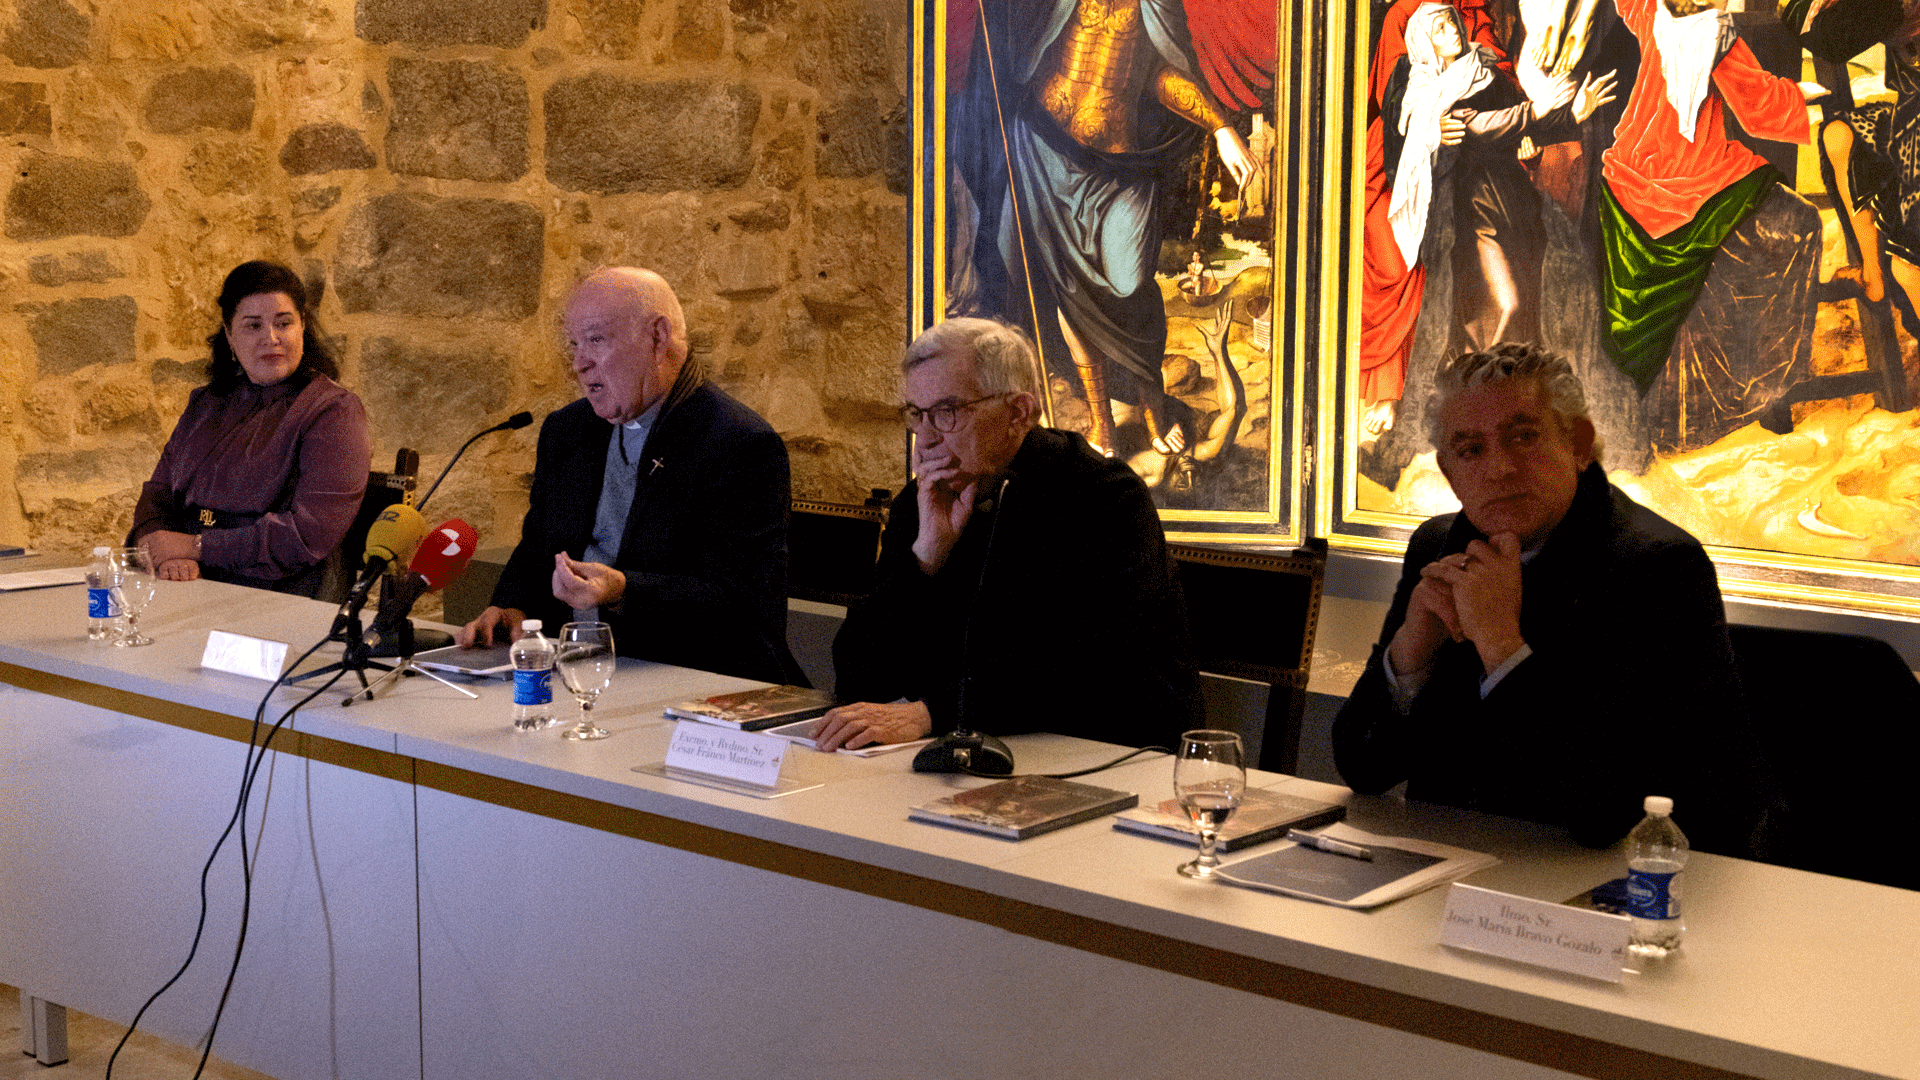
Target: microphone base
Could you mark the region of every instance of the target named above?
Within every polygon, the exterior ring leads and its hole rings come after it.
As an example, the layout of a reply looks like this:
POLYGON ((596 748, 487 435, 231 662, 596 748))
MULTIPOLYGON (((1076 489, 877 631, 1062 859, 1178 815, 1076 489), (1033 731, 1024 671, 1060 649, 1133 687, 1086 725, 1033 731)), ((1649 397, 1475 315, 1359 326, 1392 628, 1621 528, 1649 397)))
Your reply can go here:
POLYGON ((1004 742, 996 737, 983 733, 961 730, 944 735, 925 746, 917 753, 912 765, 913 771, 922 772, 964 773, 983 776, 1011 776, 1014 770, 1013 755, 1004 742))
POLYGON ((443 631, 415 626, 412 635, 412 650, 404 655, 401 651, 403 643, 399 635, 389 638, 383 638, 372 645, 369 655, 378 658, 393 658, 450 646, 455 643, 452 635, 443 631))

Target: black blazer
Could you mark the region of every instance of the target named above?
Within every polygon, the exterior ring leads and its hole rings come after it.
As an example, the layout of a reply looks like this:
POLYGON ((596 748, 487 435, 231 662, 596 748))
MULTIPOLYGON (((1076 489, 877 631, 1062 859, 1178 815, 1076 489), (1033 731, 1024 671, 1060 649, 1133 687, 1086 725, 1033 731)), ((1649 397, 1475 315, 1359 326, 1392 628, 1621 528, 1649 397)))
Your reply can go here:
POLYGON ((1156 510, 1144 485, 1125 463, 1097 455, 1079 435, 1036 427, 1022 444, 994 512, 978 507, 939 573, 924 575, 911 548, 918 531, 917 488, 912 484, 895 500, 883 538, 877 590, 852 608, 834 644, 837 692, 844 700, 889 702, 902 697, 927 703, 937 734, 961 725, 961 676, 971 669, 965 704, 967 726, 996 735, 1046 731, 1136 746, 1175 746, 1180 733, 1203 724, 1183 601, 1156 510))
MULTIPOLYGON (((649 434, 620 551, 613 565, 628 576, 623 600, 602 610, 621 655, 773 682, 793 681, 801 677, 786 646, 786 537, 791 498, 787 454, 782 440, 759 416, 695 374, 689 364, 649 434)), ((571 618, 570 610, 552 597, 553 555, 560 550, 580 559, 591 538, 613 425, 598 418, 584 398, 548 416, 541 429, 529 507, 519 542, 494 592, 493 603, 542 619, 550 633, 571 618)))
POLYGON ((1423 524, 1412 539, 1390 610, 1366 671, 1336 718, 1333 735, 1336 764, 1349 787, 1373 795, 1407 780, 1409 797, 1566 826, 1580 841, 1598 846, 1620 839, 1639 818, 1644 795, 1674 796, 1677 818, 1694 842, 1721 846, 1751 824, 1752 754, 1742 738, 1744 712, 1714 568, 1697 539, 1611 487, 1597 463, 1583 474, 1570 512, 1523 570, 1521 632, 1534 653, 1480 699, 1481 662, 1470 642, 1448 643, 1407 716, 1396 710, 1381 666, 1386 647, 1401 625, 1422 567, 1484 536, 1461 514, 1442 515, 1423 524))

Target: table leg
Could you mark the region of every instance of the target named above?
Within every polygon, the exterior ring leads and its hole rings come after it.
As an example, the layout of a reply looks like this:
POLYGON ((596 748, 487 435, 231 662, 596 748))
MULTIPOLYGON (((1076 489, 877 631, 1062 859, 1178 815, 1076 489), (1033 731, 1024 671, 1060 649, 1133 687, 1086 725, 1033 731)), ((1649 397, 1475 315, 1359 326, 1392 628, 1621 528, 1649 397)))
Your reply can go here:
POLYGON ((30 995, 23 991, 20 995, 22 1046, 22 1053, 35 1058, 43 1067, 65 1064, 68 1060, 67 1016, 66 1007, 30 995))

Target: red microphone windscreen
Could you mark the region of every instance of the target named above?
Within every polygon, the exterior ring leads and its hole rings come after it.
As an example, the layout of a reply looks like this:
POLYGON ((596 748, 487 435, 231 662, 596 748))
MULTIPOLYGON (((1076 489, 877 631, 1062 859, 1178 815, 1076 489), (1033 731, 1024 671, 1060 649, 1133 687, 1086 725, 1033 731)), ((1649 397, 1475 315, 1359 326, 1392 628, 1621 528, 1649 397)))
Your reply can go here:
POLYGON ((460 519, 450 519, 426 533, 409 568, 426 579, 431 590, 437 591, 458 577, 464 570, 477 549, 478 535, 474 527, 460 519))

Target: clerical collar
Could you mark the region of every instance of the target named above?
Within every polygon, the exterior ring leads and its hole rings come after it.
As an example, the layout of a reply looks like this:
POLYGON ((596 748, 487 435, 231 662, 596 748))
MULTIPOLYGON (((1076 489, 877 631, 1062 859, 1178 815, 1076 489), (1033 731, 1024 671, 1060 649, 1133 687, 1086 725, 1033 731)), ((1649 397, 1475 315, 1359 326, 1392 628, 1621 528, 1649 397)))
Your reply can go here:
POLYGON ((649 432, 661 413, 665 398, 663 396, 632 420, 617 426, 615 434, 619 444, 623 463, 631 465, 633 457, 642 450, 649 432), (629 444, 636 440, 641 444, 629 450, 629 444))

